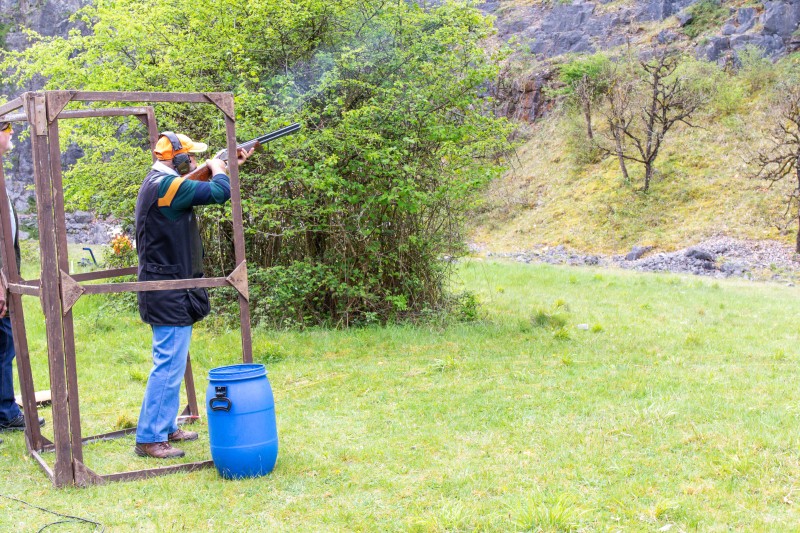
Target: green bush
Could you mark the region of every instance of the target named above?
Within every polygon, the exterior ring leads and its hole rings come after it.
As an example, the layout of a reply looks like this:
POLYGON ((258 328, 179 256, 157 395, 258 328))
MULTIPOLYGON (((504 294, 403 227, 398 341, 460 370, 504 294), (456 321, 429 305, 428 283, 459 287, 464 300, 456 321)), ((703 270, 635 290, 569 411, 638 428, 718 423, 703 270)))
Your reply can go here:
POLYGON ((584 118, 577 109, 570 109, 567 113, 562 122, 564 134, 566 152, 573 163, 579 166, 594 164, 602 160, 605 154, 597 145, 589 140, 588 137, 584 118))
POLYGON ((747 45, 736 52, 740 67, 737 75, 748 88, 751 94, 759 91, 774 84, 777 80, 779 76, 778 68, 767 58, 764 55, 764 49, 754 45, 747 45))
POLYGON ((717 116, 726 116, 738 113, 742 108, 745 102, 746 92, 739 78, 732 75, 714 62, 690 58, 686 58, 681 63, 678 69, 678 75, 697 93, 711 95, 707 109, 717 116))
MULTIPOLYGON (((493 115, 484 88, 497 75, 497 62, 481 44, 494 31, 491 21, 468 3, 444 3, 421 9, 417 3, 372 1, 340 4, 314 0, 246 4, 215 0, 198 5, 173 4, 167 14, 156 0, 123 0, 87 6, 78 17, 94 30, 93 34, 41 40, 22 53, 9 53, 3 66, 17 83, 40 75, 49 80, 47 88, 67 87, 88 90, 233 91, 239 135, 242 140, 297 120, 304 126, 301 134, 281 140, 250 160, 241 173, 248 265, 252 274, 254 319, 271 323, 351 325, 443 308, 451 263, 440 258, 464 253, 462 226, 478 190, 500 173, 510 125, 493 115), (162 35, 171 35, 168 47, 162 35)), ((64 177, 69 207, 89 208, 130 220, 138 186, 149 165, 145 130, 135 120, 113 119, 73 122, 63 130, 62 142, 76 141, 88 153, 64 177)), ((218 110, 206 106, 156 105, 160 128, 181 131, 220 147, 225 127, 218 110)), ((200 219, 206 242, 207 274, 217 276, 234 268, 230 206, 204 209, 200 219)))
MULTIPOLYGON (((110 246, 104 249, 102 263, 104 268, 109 269, 125 268, 137 265, 138 261, 137 254, 129 237, 123 234, 113 238, 110 246)), ((137 292, 123 292, 121 293, 110 293, 102 295, 103 301, 101 309, 109 309, 122 312, 132 312, 138 310, 137 292)), ((128 275, 108 279, 109 283, 129 282, 138 280, 135 275, 128 275)))
POLYGON ((690 12, 693 17, 691 21, 683 27, 684 33, 690 38, 694 39, 703 33, 721 24, 730 14, 729 9, 721 5, 718 0, 701 0, 689 7, 690 12))

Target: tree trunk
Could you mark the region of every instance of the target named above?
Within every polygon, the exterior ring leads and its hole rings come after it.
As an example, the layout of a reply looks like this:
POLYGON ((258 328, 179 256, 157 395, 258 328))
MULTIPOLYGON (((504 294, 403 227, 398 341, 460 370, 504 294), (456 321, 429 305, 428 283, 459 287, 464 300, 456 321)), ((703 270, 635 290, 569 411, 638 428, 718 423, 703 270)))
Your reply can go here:
MULTIPOLYGON (((800 190, 800 153, 798 153, 795 163, 795 170, 798 183, 798 190, 800 190)), ((796 238, 796 252, 800 254, 800 207, 798 207, 798 232, 796 238)))
POLYGON ((653 167, 652 162, 646 162, 645 165, 645 181, 644 185, 643 192, 648 192, 650 183, 653 173, 653 167))
POLYGON ((616 154, 618 158, 620 168, 626 183, 629 183, 630 181, 623 154, 621 135, 620 129, 617 127, 615 127, 614 134, 615 140, 616 154))
POLYGON ((591 103, 587 101, 584 105, 584 113, 587 129, 587 133, 589 141, 593 141, 593 134, 591 118, 591 103))
POLYGON ((798 232, 796 238, 796 253, 800 254, 800 209, 798 212, 798 232))

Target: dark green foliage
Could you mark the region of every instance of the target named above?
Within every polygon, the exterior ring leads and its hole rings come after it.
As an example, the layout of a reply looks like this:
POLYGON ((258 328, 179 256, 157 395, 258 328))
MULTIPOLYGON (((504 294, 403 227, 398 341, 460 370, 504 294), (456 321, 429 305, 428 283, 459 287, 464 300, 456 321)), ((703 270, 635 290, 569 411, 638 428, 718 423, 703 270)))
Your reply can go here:
POLYGON ((458 317, 461 321, 468 322, 474 322, 480 318, 480 303, 476 295, 469 291, 465 291, 455 296, 458 303, 458 317))
POLYGON ((693 39, 706 31, 711 29, 721 24, 730 14, 729 9, 721 5, 718 0, 701 0, 688 8, 693 16, 691 21, 683 27, 684 34, 693 39))
POLYGON ((8 34, 11 30, 13 26, 10 23, 0 22, 0 49, 5 50, 7 49, 6 38, 8 34))
POLYGON ((584 80, 593 80, 596 91, 601 93, 607 86, 607 82, 603 79, 603 74, 609 63, 609 57, 602 53, 597 53, 592 55, 576 58, 559 66, 559 78, 566 86, 566 91, 573 92, 578 85, 584 80))

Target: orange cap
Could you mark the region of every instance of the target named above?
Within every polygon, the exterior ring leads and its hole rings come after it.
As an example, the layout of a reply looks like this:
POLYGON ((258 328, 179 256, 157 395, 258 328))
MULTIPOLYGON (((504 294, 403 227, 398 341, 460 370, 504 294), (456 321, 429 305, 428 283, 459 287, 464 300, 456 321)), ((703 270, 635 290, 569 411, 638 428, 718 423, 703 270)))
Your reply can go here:
POLYGON ((173 159, 175 155, 182 153, 202 153, 208 149, 207 144, 193 141, 187 136, 182 134, 176 134, 177 137, 181 144, 181 149, 173 152, 172 142, 165 136, 160 137, 156 145, 154 152, 158 160, 169 160, 173 159))

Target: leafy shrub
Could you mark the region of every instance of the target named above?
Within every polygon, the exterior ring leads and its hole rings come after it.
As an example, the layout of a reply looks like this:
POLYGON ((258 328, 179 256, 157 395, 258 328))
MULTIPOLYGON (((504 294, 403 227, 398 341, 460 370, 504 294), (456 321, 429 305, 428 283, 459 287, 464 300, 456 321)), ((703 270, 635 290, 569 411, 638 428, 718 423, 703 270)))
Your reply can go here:
POLYGON ((774 84, 777 80, 779 75, 778 69, 769 59, 765 57, 763 48, 753 45, 748 45, 737 51, 737 58, 740 65, 739 69, 738 76, 747 87, 751 93, 755 93, 774 84))
POLYGON ((730 74, 721 67, 717 63, 693 58, 686 58, 681 63, 678 70, 678 75, 696 92, 710 95, 708 110, 717 115, 726 116, 739 112, 743 105, 746 94, 740 80, 730 74))
POLYGON ((39 265, 39 259, 40 255, 39 246, 39 242, 35 240, 21 240, 19 243, 21 255, 21 261, 23 265, 31 264, 35 265, 39 265))
POLYGON ((728 8, 721 5, 718 0, 701 0, 688 8, 693 18, 690 22, 683 27, 684 33, 689 37, 694 39, 701 34, 721 24, 730 14, 728 8))
POLYGON ((603 74, 610 61, 609 57, 603 53, 596 53, 591 55, 579 57, 571 60, 559 66, 559 78, 565 85, 566 92, 573 92, 578 84, 585 79, 593 80, 598 91, 602 91, 606 85, 603 78, 603 74))
MULTIPOLYGON (((502 155, 511 126, 491 113, 492 104, 483 95, 487 83, 497 76, 497 63, 480 43, 494 31, 490 20, 469 4, 441 3, 423 9, 416 3, 387 3, 376 0, 344 5, 315 0, 239 4, 210 0, 197 7, 177 3, 164 18, 156 0, 125 0, 88 6, 77 16, 95 32, 40 40, 23 52, 8 53, 2 67, 13 70, 12 81, 20 83, 37 75, 48 79, 47 88, 71 87, 87 90, 234 91, 239 134, 242 140, 298 120, 303 126, 302 133, 279 141, 248 162, 241 175, 248 266, 253 277, 252 302, 254 319, 272 324, 361 324, 442 308, 448 301, 446 287, 453 264, 440 258, 464 253, 462 228, 477 191, 502 171, 502 155), (171 34, 171 46, 164 46, 163 34, 171 34)), ((88 153, 65 176, 65 195, 71 207, 89 208, 130 221, 138 187, 149 165, 146 130, 133 119, 75 121, 64 128, 62 139, 76 142, 88 153)), ((225 127, 218 110, 206 106, 157 104, 159 125, 222 146, 225 127)), ((234 269, 230 207, 202 209, 201 224, 206 245, 206 273, 216 276, 234 269)))
POLYGON ((464 322, 474 322, 480 318, 480 304, 476 295, 469 291, 465 291, 455 296, 457 315, 458 319, 464 322))
POLYGON ((530 322, 536 327, 558 330, 562 330, 565 326, 567 322, 565 318, 555 313, 548 313, 542 310, 538 310, 534 314, 530 322))
MULTIPOLYGON (((109 247, 104 250, 103 257, 103 266, 108 269, 124 268, 136 265, 138 261, 137 253, 130 238, 124 234, 119 234, 114 237, 111 242, 109 247)), ((125 292, 121 293, 109 293, 103 295, 104 301, 101 308, 107 307, 118 311, 131 312, 138 309, 137 298, 137 293, 133 292, 125 292)), ((121 282, 136 281, 136 276, 131 275, 112 278, 107 281, 111 283, 121 282)))

